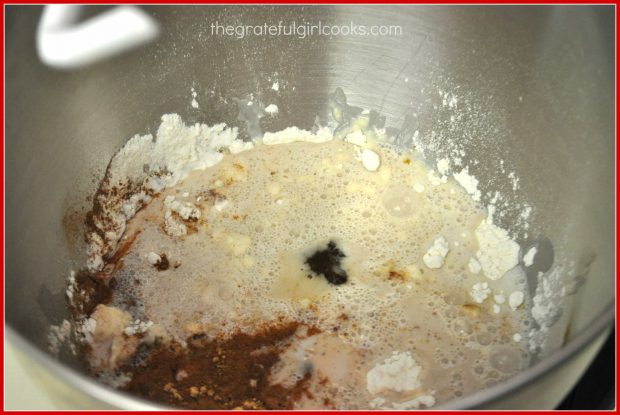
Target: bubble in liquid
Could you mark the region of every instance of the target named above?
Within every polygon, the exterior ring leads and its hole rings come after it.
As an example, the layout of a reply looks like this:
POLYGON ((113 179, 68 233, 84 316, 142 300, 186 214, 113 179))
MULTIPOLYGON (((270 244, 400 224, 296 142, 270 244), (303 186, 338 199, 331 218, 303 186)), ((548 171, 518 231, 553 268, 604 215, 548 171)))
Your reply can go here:
POLYGON ((394 189, 386 192, 382 199, 382 203, 387 212, 394 217, 405 218, 413 215, 416 208, 419 208, 420 202, 414 195, 406 193, 406 190, 402 189, 394 189))
POLYGON ((465 319, 459 318, 453 324, 453 328, 454 332, 458 335, 465 335, 470 334, 473 332, 473 328, 471 323, 465 319))
POLYGON ((491 350, 489 357, 489 362, 491 366, 500 371, 504 373, 513 373, 519 368, 520 364, 520 354, 513 349, 508 347, 496 347, 491 350))
POLYGON ((455 308, 451 307, 446 310, 444 314, 445 314, 446 317, 451 319, 456 317, 457 315, 457 311, 455 308))
POLYGON ((478 343, 484 346, 487 345, 491 344, 493 338, 491 334, 487 332, 483 332, 479 334, 478 333, 477 339, 476 337, 478 343))

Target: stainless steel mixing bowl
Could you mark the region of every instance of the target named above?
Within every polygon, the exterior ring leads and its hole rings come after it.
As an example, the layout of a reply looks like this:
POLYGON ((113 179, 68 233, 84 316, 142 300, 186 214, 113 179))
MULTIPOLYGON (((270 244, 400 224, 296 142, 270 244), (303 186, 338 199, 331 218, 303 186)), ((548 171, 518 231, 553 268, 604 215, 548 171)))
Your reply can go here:
MULTIPOLYGON (((588 365, 612 325, 614 305, 614 66, 613 7, 340 6, 227 6, 143 7, 160 24, 161 34, 155 42, 81 69, 57 70, 43 65, 36 55, 35 32, 42 8, 31 6, 6 7, 6 316, 9 339, 21 351, 24 361, 63 406, 88 407, 152 408, 157 407, 106 387, 80 372, 70 355, 57 360, 47 353, 46 336, 50 324, 58 324, 66 315, 64 287, 69 270, 83 266, 82 223, 92 195, 112 155, 131 135, 154 131, 162 114, 177 111, 187 122, 224 122, 242 127, 234 99, 250 95, 278 104, 281 116, 261 122, 266 131, 293 125, 311 128, 315 114, 324 115, 329 93, 341 86, 352 105, 376 109, 387 116, 387 124, 399 128, 406 117, 422 130, 442 129, 435 116, 439 89, 454 91, 475 103, 475 111, 462 129, 443 136, 447 141, 469 136, 467 153, 487 164, 504 158, 520 178, 521 191, 536 211, 530 232, 545 236, 576 262, 581 284, 568 315, 569 325, 559 339, 561 348, 507 382, 447 404, 445 408, 552 408, 558 403, 588 365), (328 24, 402 25, 403 35, 379 37, 341 36, 312 36, 304 39, 282 36, 248 36, 243 39, 211 34, 209 25, 216 21, 227 24, 257 24, 300 21, 328 24), (199 111, 190 106, 192 86, 198 91, 199 111), (277 95, 270 87, 278 79, 282 87, 277 95)), ((477 170, 481 182, 502 188, 510 185, 493 168, 477 170)), ((103 11, 93 6, 84 18, 103 11)))

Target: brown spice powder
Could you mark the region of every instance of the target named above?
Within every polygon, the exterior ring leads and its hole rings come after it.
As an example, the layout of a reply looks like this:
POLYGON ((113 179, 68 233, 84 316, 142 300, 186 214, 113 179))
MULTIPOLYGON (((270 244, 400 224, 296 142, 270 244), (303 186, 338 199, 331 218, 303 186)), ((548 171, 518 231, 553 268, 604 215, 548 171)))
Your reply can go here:
POLYGON ((142 397, 169 405, 193 409, 292 409, 295 402, 305 394, 311 396, 307 389, 309 380, 312 374, 308 373, 290 389, 278 384, 270 384, 269 378, 272 367, 280 360, 279 356, 288 341, 297 331, 300 323, 279 323, 263 328, 252 334, 238 332, 229 338, 212 340, 203 335, 195 335, 189 338, 187 349, 177 345, 161 346, 159 350, 153 352, 143 365, 123 368, 133 374, 131 382, 124 388, 128 391, 142 397), (176 376, 179 371, 185 372, 183 377, 176 376))

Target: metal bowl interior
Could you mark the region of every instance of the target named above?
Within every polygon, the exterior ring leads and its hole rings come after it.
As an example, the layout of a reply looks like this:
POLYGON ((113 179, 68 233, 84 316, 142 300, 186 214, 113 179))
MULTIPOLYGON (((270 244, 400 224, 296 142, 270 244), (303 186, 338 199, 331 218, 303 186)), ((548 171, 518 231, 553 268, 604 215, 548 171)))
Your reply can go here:
MULTIPOLYGON (((444 128, 437 110, 438 90, 455 91, 472 103, 472 116, 456 130, 443 135, 446 141, 474 137, 465 144, 470 157, 486 161, 474 172, 482 183, 492 183, 492 190, 509 189, 509 180, 496 174, 496 161, 505 160, 520 179, 520 192, 536 210, 531 225, 533 237, 544 236, 574 260, 583 283, 575 295, 567 329, 559 339, 560 349, 510 381, 447 405, 455 408, 497 406, 515 396, 524 408, 523 392, 540 380, 597 348, 595 340, 612 324, 614 303, 614 236, 613 229, 614 115, 613 7, 548 6, 338 6, 149 6, 143 8, 161 24, 161 36, 154 42, 106 61, 78 70, 54 70, 41 64, 36 54, 34 34, 42 9, 32 6, 8 6, 6 10, 6 242, 6 318, 11 339, 39 364, 101 402, 120 407, 144 408, 153 406, 104 387, 80 373, 77 364, 67 357, 58 362, 46 353, 46 334, 50 324, 57 324, 67 315, 63 289, 68 271, 83 266, 83 220, 92 196, 112 155, 135 133, 154 132, 163 113, 177 112, 188 122, 225 123, 245 128, 237 118, 239 111, 233 99, 251 94, 279 105, 280 117, 262 121, 263 131, 274 131, 293 125, 310 128, 316 115, 326 116, 328 96, 337 86, 343 88, 351 105, 378 110, 387 117, 387 125, 400 129, 407 116, 415 114, 416 128, 423 132, 444 128), (241 38, 211 34, 210 23, 257 25, 282 21, 319 22, 324 24, 401 25, 404 34, 390 37, 322 36, 297 37, 249 36, 241 38), (190 88, 196 88, 201 110, 191 108, 190 88), (275 78, 284 86, 276 95, 270 86, 275 78)), ((587 363, 585 357, 569 377, 574 382, 587 363)), ((103 8, 91 8, 87 14, 98 14, 103 8)))

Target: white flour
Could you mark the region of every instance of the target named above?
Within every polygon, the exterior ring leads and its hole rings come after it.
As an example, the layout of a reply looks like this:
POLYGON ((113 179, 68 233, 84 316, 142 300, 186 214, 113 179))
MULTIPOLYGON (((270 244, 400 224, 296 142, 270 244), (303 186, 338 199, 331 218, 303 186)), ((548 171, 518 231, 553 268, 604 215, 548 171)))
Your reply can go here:
POLYGON ((426 266, 433 269, 440 268, 443 266, 445 258, 449 251, 449 246, 447 240, 443 236, 439 236, 441 237, 436 238, 433 243, 424 256, 423 260, 426 266))
POLYGON ((278 106, 274 104, 271 104, 266 107, 265 108, 265 112, 271 116, 275 116, 279 111, 279 110, 278 106))
POLYGON ((68 340, 71 333, 71 323, 65 319, 59 326, 52 325, 49 332, 48 337, 48 346, 50 351, 54 354, 58 354, 62 345, 68 340))
POLYGON ((476 235, 480 249, 477 253, 478 260, 487 278, 494 280, 498 280, 508 271, 513 268, 518 264, 519 246, 515 241, 511 239, 507 232, 492 223, 492 218, 488 217, 487 219, 483 220, 476 230, 476 235))
MULTIPOLYGON (((89 245, 87 267, 92 271, 101 270, 104 263, 102 257, 115 251, 116 246, 124 232, 126 223, 142 205, 150 200, 150 193, 157 192, 174 185, 185 178, 192 171, 205 169, 218 163, 231 148, 238 152, 252 147, 237 138, 237 128, 229 128, 223 124, 208 126, 202 123, 187 127, 178 115, 174 114, 162 115, 162 122, 157 132, 156 139, 151 135, 136 135, 127 142, 112 159, 107 174, 107 183, 102 184, 102 188, 112 194, 112 189, 121 189, 119 198, 104 194, 98 195, 105 211, 95 219, 96 226, 101 232, 88 234, 89 245), (140 190, 125 200, 122 188, 128 193, 127 181, 140 190)), ((178 225, 174 232, 183 233, 178 225)), ((170 228, 175 228, 173 223, 170 228)))
POLYGON ((191 106, 196 109, 200 108, 199 107, 199 105, 196 99, 197 95, 197 93, 194 88, 193 86, 191 89, 191 93, 192 97, 191 106))
MULTIPOLYGON (((443 78, 444 85, 437 91, 441 105, 434 106, 435 110, 443 112, 449 121, 437 121, 438 129, 425 129, 417 125, 412 135, 413 146, 424 155, 438 159, 437 168, 449 166, 461 166, 460 171, 455 170, 452 177, 476 200, 487 205, 489 219, 477 235, 480 243, 479 263, 471 262, 468 270, 475 274, 480 265, 486 277, 492 281, 499 280, 505 273, 518 264, 519 248, 515 240, 517 236, 526 240, 530 237, 530 222, 536 212, 519 191, 521 187, 520 179, 507 160, 490 158, 482 163, 469 157, 469 148, 492 147, 498 144, 493 137, 505 129, 502 118, 495 119, 484 106, 489 104, 470 94, 456 96, 460 89, 449 80, 443 78), (486 172, 490 178, 493 187, 502 182, 501 190, 485 191, 479 189, 479 178, 472 174, 473 170, 486 172), (510 233, 492 223, 493 213, 500 219, 510 217, 511 226, 510 233), (484 126, 470 120, 484 119, 484 126), (483 134, 487 128, 493 130, 492 134, 483 134), (483 133, 471 134, 472 130, 479 130, 483 133)), ((561 311, 567 301, 561 294, 572 272, 572 267, 567 260, 556 255, 555 263, 550 270, 537 276, 536 291, 531 311, 534 319, 540 327, 531 328, 528 337, 531 350, 546 353, 562 344, 556 341, 552 344, 547 338, 551 326, 557 325, 561 311)), ((534 246, 523 255, 523 266, 531 267, 538 252, 534 246)), ((560 326, 555 337, 562 338, 560 326)))
POLYGON ((455 173, 453 176, 462 187, 471 195, 474 200, 479 201, 482 193, 478 189, 478 180, 474 177, 470 175, 468 167, 466 167, 459 172, 460 173, 455 173))
POLYGON ((392 356, 388 358, 382 363, 375 365, 367 374, 367 389, 372 394, 376 394, 387 390, 391 390, 397 392, 409 392, 421 387, 419 377, 422 369, 413 358, 409 352, 402 353, 394 352, 392 356))
POLYGON ((262 142, 267 145, 285 144, 295 142, 305 142, 320 143, 329 141, 333 139, 332 131, 327 126, 320 129, 315 133, 295 127, 290 127, 278 132, 267 132, 263 135, 262 142))

